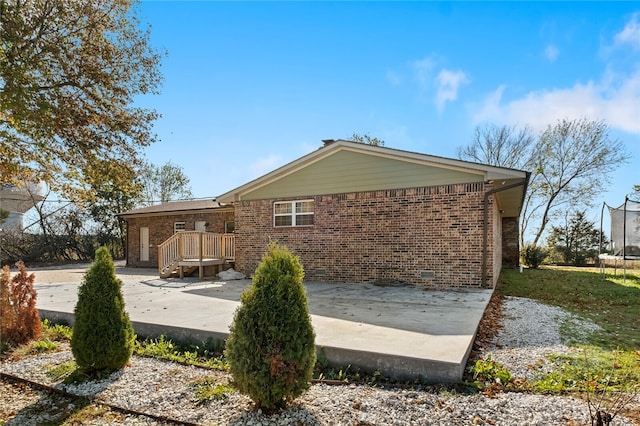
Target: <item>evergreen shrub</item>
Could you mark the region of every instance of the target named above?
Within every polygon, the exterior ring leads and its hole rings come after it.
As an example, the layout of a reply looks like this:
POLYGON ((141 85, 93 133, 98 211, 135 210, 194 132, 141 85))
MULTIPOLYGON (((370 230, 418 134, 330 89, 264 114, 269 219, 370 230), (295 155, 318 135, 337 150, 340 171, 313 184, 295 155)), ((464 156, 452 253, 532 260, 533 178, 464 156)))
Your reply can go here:
POLYGON ((95 260, 84 275, 83 281, 78 291, 78 299, 74 311, 75 319, 71 341, 71 348, 78 367, 88 374, 98 374, 102 372, 118 370, 126 365, 133 352, 135 336, 133 328, 128 315, 125 311, 124 299, 121 290, 122 282, 115 274, 115 267, 107 247, 101 247, 96 252, 95 260))
POLYGON ((547 253, 544 249, 537 246, 530 245, 526 245, 521 252, 521 257, 524 262, 524 264, 531 268, 535 269, 539 267, 547 257, 547 253))
POLYGON ((312 328, 305 288, 302 283, 304 274, 299 258, 295 256, 285 247, 271 243, 255 273, 252 284, 241 296, 241 304, 236 311, 225 351, 232 376, 239 391, 248 395, 259 408, 273 411, 284 407, 307 389, 311 380, 316 359, 315 334, 312 328))

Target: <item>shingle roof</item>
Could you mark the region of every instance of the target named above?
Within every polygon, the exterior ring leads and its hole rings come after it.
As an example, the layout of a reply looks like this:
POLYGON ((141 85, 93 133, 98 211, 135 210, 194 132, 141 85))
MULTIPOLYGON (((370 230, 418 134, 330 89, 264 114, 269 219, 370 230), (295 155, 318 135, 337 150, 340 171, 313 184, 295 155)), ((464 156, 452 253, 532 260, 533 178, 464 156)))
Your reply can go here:
POLYGON ((185 212, 201 210, 216 209, 226 207, 227 205, 218 203, 212 199, 198 199, 200 200, 177 201, 173 201, 127 211, 117 215, 123 217, 138 215, 147 215, 151 214, 155 215, 159 215, 164 213, 169 214, 169 213, 174 214, 180 212, 185 212))

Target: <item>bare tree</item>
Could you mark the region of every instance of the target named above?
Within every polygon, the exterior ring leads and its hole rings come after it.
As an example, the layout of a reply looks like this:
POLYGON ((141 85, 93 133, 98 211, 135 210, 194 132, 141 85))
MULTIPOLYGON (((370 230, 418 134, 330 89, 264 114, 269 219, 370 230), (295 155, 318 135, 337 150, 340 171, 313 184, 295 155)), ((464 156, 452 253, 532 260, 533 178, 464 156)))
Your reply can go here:
POLYGON ((483 164, 502 167, 521 169, 525 168, 530 160, 531 153, 535 144, 536 139, 532 130, 528 127, 519 129, 515 126, 500 126, 488 124, 482 127, 478 126, 475 130, 474 138, 471 144, 463 147, 458 147, 457 154, 459 158, 483 164))
POLYGON ((458 155, 462 159, 503 167, 523 169, 532 172, 520 218, 520 244, 524 247, 526 231, 533 229, 534 238, 532 244, 537 245, 547 226, 566 205, 575 209, 589 207, 598 194, 602 192, 610 181, 610 173, 630 158, 621 141, 610 137, 609 128, 603 121, 594 121, 583 118, 571 120, 565 119, 547 127, 536 139, 527 127, 520 130, 509 126, 498 127, 489 125, 483 128, 477 128, 474 139, 470 145, 458 149, 458 155))

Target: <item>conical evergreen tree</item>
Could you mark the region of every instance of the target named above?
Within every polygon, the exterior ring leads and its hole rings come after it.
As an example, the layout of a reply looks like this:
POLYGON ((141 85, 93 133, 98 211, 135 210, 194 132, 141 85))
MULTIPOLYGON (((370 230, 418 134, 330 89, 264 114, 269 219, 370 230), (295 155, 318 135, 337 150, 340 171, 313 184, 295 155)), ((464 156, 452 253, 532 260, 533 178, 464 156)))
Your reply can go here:
POLYGON ((292 255, 286 248, 272 243, 255 273, 252 285, 241 295, 241 306, 237 309, 226 345, 226 354, 237 389, 251 397, 257 407, 269 410, 281 408, 308 388, 316 361, 315 336, 311 323, 306 294, 302 281, 304 276, 303 269, 298 257, 292 255))
POLYGON ((96 252, 95 261, 86 272, 78 293, 78 300, 74 310, 75 318, 71 343, 72 352, 79 367, 89 373, 117 370, 125 366, 131 357, 135 336, 133 328, 128 315, 125 311, 124 299, 121 290, 122 282, 115 274, 115 267, 107 247, 101 247, 96 252))

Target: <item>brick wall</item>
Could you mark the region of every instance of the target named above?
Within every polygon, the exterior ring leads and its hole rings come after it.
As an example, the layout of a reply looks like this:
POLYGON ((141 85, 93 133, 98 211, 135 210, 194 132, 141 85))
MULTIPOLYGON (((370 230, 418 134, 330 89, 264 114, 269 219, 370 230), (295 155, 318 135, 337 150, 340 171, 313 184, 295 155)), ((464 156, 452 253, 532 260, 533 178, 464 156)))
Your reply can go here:
MULTIPOLYGON (((273 200, 261 200, 235 202, 236 248, 236 268, 249 276, 254 272, 269 241, 274 240, 287 246, 300 257, 305 269, 305 279, 311 281, 361 282, 392 282, 407 283, 422 287, 446 288, 453 287, 480 287, 482 282, 483 200, 485 186, 481 183, 472 183, 407 189, 324 195, 299 199, 314 199, 314 227, 273 228, 273 200), (420 271, 433 271, 433 279, 425 278, 420 271)), ((491 242, 487 259, 488 285, 492 285, 497 267, 494 246, 491 242)), ((493 197, 490 197, 489 220, 489 237, 499 234, 500 221, 496 219, 493 197)))
POLYGON ((212 212, 203 212, 188 214, 156 216, 142 217, 132 217, 127 219, 127 265, 134 267, 158 267, 158 258, 157 246, 174 234, 174 222, 185 222, 185 230, 192 231, 195 229, 195 222, 200 221, 204 221, 210 223, 206 228, 207 232, 223 233, 225 221, 234 221, 234 215, 233 209, 225 209, 212 212), (149 262, 144 262, 140 260, 140 227, 149 227, 149 262))

